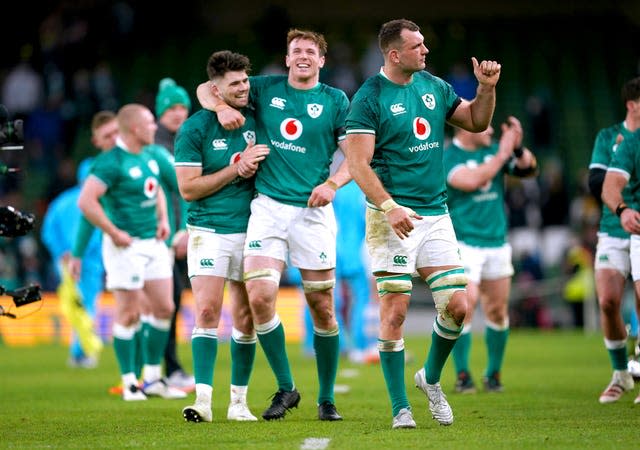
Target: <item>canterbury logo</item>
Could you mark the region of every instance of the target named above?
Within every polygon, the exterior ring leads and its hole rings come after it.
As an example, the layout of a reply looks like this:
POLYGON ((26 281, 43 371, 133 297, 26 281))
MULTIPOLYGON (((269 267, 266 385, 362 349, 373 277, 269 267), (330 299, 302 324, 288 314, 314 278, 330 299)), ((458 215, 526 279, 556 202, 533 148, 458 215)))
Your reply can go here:
POLYGON ((403 114, 407 111, 406 110, 402 103, 395 103, 397 104, 393 104, 390 106, 390 110, 394 116, 396 115, 403 114))
POLYGON ((248 245, 248 248, 253 249, 261 248, 261 240, 253 240, 255 241, 250 241, 248 245))
POLYGON ((396 255, 393 257, 393 261, 394 265, 401 265, 406 266, 408 257, 403 255, 396 255))
POLYGON ((201 259, 200 262, 200 266, 203 267, 214 267, 214 259, 201 259))

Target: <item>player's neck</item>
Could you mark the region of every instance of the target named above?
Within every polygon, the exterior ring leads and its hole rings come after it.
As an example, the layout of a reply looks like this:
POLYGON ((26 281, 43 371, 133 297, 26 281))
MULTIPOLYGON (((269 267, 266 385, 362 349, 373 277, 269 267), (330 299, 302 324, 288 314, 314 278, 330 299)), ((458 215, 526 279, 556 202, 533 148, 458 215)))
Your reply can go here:
POLYGON ((412 82, 413 76, 413 72, 409 73, 400 69, 399 67, 387 64, 385 64, 381 70, 381 74, 387 78, 392 82, 399 85, 406 85, 412 82))
POLYGON ((625 119, 624 121, 624 125, 629 131, 634 132, 640 128, 640 120, 634 120, 633 116, 628 115, 625 119))
POLYGON ((119 141, 119 146, 125 150, 130 153, 136 154, 141 153, 143 146, 144 146, 139 140, 132 136, 122 137, 119 141))
POLYGON ((319 74, 315 76, 308 78, 297 78, 289 74, 288 79, 288 84, 294 88, 301 90, 308 90, 314 88, 319 82, 319 74))

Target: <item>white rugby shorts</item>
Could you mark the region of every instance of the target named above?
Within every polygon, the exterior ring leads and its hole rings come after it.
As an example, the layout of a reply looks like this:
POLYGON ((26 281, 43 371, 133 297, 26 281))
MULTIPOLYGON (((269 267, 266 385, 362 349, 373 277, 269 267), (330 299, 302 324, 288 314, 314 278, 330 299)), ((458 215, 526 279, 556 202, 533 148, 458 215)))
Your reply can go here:
POLYGON ((141 289, 147 280, 166 279, 173 277, 173 265, 171 255, 165 242, 154 238, 146 239, 134 239, 131 245, 127 247, 117 247, 105 232, 102 242, 102 254, 106 275, 106 288, 110 290, 119 289, 130 290, 141 289))
MULTIPOLYGON (((595 270, 604 269, 612 269, 618 271, 625 279, 630 274, 632 264, 630 256, 630 252, 631 244, 630 239, 612 237, 599 232, 594 265, 595 270)), ((636 264, 640 264, 640 258, 636 264)), ((640 267, 637 269, 640 271, 640 267)), ((636 279, 634 275, 634 280, 636 279)))
POLYGON ((187 254, 188 274, 189 278, 196 276, 215 276, 236 281, 243 281, 243 250, 246 233, 220 234, 200 228, 188 227, 189 235, 187 254))
POLYGON ((371 260, 371 266, 373 273, 385 272, 415 274, 418 268, 445 266, 462 266, 457 239, 449 215, 424 216, 421 220, 413 219, 414 228, 407 238, 401 240, 395 233, 381 210, 367 207, 366 216, 366 240, 371 260))
POLYGON ((471 281, 477 284, 482 280, 492 280, 510 277, 514 274, 514 270, 512 262, 512 250, 510 244, 506 243, 500 247, 485 247, 469 246, 459 241, 460 251, 466 276, 471 281))
POLYGON ((277 201, 260 193, 251 203, 251 214, 248 225, 246 240, 244 248, 244 256, 265 256, 287 262, 287 257, 293 267, 312 270, 322 270, 335 268, 336 260, 336 240, 337 226, 332 204, 321 207, 308 208, 289 205, 277 201))

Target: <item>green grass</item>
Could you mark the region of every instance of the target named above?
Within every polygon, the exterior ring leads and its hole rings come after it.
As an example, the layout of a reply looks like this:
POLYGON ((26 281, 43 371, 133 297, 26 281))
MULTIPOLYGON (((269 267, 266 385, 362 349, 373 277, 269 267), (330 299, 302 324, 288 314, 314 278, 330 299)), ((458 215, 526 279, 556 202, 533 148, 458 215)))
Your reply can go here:
MULTIPOLYGON (((341 362, 337 383, 350 385, 350 393, 336 395, 337 408, 345 418, 344 422, 326 423, 317 421, 315 363, 303 356, 300 345, 292 345, 288 350, 297 386, 302 395, 301 406, 280 422, 232 423, 226 420, 230 374, 228 343, 220 344, 215 379, 213 423, 184 423, 180 409, 192 400, 161 400, 127 403, 107 393, 108 387, 119 381, 113 350, 107 346, 99 367, 93 371, 66 368, 67 349, 61 346, 13 347, 0 346, 0 448, 154 448, 301 449, 307 438, 330 439, 328 449, 470 448, 475 449, 571 449, 576 448, 611 449, 638 448, 640 417, 640 405, 632 404, 637 392, 625 395, 618 404, 600 405, 596 399, 610 378, 610 367, 601 336, 570 332, 513 331, 511 335, 502 378, 506 390, 501 394, 456 395, 452 393, 454 377, 451 361, 446 366, 442 382, 456 417, 451 427, 440 427, 427 412, 426 399, 412 384, 413 373, 422 365, 428 342, 426 337, 412 336, 407 339, 407 349, 415 357, 406 367, 407 390, 418 426, 416 430, 391 430, 390 406, 379 365, 354 365, 345 360, 341 362), (357 377, 344 377, 344 369, 356 369, 357 377)), ((259 348, 249 393, 249 405, 257 417, 269 403, 269 397, 275 389, 275 381, 259 348)), ((482 336, 475 336, 471 366, 477 382, 481 377, 485 360, 482 336)), ((185 364, 190 367, 190 347, 186 344, 179 349, 185 364)))

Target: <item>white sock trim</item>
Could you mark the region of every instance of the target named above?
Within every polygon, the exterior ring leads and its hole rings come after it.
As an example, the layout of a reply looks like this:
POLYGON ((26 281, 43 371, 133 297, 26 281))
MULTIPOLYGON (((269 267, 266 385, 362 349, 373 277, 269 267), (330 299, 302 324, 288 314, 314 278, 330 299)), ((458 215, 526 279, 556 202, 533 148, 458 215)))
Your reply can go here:
POLYGON ((192 330, 192 336, 191 334, 192 339, 195 337, 200 337, 204 338, 217 339, 217 328, 204 328, 194 327, 192 330))
POLYGON ((170 329, 171 325, 171 320, 169 319, 161 319, 151 315, 148 320, 148 324, 152 326, 157 329, 164 331, 168 331, 170 329))
POLYGON ((627 347, 626 346, 626 338, 622 340, 612 340, 605 338, 604 339, 605 347, 609 350, 614 350, 627 347))
POLYGON ((490 328, 496 331, 501 331, 508 330, 509 328, 509 321, 508 316, 504 321, 502 325, 499 324, 491 321, 487 319, 485 319, 485 323, 486 327, 490 328))
POLYGON ((232 327, 231 337, 236 343, 241 344, 253 344, 257 342, 257 336, 255 332, 250 335, 248 335, 239 330, 234 327, 232 327))
POLYGON ((139 324, 135 324, 131 326, 127 327, 127 326, 116 323, 114 323, 112 327, 112 331, 113 337, 123 340, 131 340, 133 339, 139 324))
POLYGON ((377 347, 380 352, 399 352, 404 350, 404 339, 394 340, 386 340, 378 339, 377 347))
POLYGON ((326 337, 335 336, 339 335, 339 327, 337 326, 333 329, 328 330, 324 329, 321 329, 314 326, 313 329, 314 334, 315 334, 321 337, 326 337))
POLYGON ((258 334, 266 334, 272 331, 279 326, 281 322, 278 314, 275 314, 273 318, 267 322, 263 324, 254 324, 255 329, 258 334))

